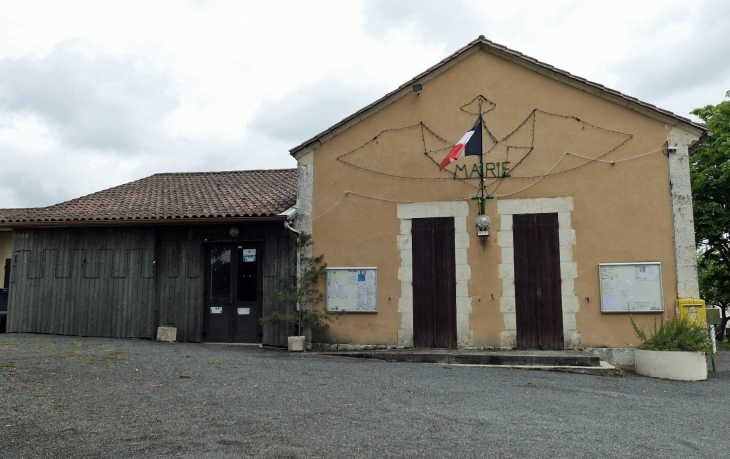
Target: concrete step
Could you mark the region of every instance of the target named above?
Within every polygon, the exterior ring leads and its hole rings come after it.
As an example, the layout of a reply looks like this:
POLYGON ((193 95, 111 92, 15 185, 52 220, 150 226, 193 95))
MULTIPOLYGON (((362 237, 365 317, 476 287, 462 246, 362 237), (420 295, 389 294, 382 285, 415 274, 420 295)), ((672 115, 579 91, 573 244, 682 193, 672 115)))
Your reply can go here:
POLYGON ((499 365, 508 366, 512 365, 531 366, 565 366, 600 367, 600 358, 596 356, 580 355, 563 355, 556 353, 519 353, 497 352, 439 352, 417 351, 336 351, 334 352, 323 352, 322 354, 347 356, 351 357, 380 359, 391 362, 411 362, 457 364, 488 365, 499 365))
POLYGON ((623 371, 620 369, 611 365, 606 362, 601 361, 599 366, 551 366, 529 365, 465 365, 453 364, 448 366, 466 366, 492 368, 503 368, 529 370, 549 371, 599 376, 618 377, 623 376, 623 371))
POLYGON ((622 376, 621 370, 601 360, 596 356, 574 351, 475 351, 411 349, 407 350, 332 351, 317 352, 317 354, 347 357, 377 359, 390 362, 433 363, 453 366, 473 366, 554 371, 607 376, 622 376))

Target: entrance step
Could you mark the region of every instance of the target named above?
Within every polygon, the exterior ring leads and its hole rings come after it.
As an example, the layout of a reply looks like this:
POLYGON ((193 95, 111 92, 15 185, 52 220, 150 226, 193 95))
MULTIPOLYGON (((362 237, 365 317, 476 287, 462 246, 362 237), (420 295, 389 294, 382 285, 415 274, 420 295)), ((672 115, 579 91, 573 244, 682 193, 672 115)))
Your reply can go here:
POLYGON ((446 350, 400 349, 396 350, 338 351, 316 352, 321 355, 326 355, 384 360, 389 362, 434 363, 456 366, 477 366, 566 372, 610 376, 622 376, 621 370, 605 362, 601 361, 599 357, 578 351, 492 351, 446 350))

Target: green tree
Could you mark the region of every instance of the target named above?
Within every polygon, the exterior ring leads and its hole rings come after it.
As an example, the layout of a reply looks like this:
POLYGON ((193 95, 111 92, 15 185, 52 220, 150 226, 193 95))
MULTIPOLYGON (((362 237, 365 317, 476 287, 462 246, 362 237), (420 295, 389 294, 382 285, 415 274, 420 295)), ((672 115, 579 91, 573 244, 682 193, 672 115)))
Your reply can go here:
POLYGON ((727 270, 723 270, 722 266, 718 262, 716 257, 708 257, 700 251, 698 255, 698 273, 701 296, 705 299, 708 305, 710 304, 721 307, 722 323, 718 326, 716 337, 719 341, 723 341, 725 328, 730 318, 727 314, 730 307, 730 279, 727 274, 727 270))
MULTIPOLYGON (((700 293, 709 303, 727 306, 730 299, 730 100, 724 100, 718 104, 696 109, 690 112, 702 119, 712 134, 690 152, 690 162, 696 241, 701 253, 699 260, 700 293)), ((724 95, 730 99, 730 90, 724 95)), ((723 308, 723 316, 726 322, 726 317, 723 308)))
POLYGON ((287 267, 287 275, 281 281, 279 288, 274 292, 277 300, 282 303, 297 303, 297 309, 291 314, 282 314, 276 311, 267 317, 260 318, 259 322, 263 325, 270 324, 281 331, 296 327, 296 332, 299 336, 307 329, 311 330, 314 340, 318 341, 324 339, 332 317, 338 319, 342 312, 330 312, 325 309, 315 309, 311 306, 325 300, 324 294, 315 289, 319 279, 326 277, 327 269, 327 264, 323 262, 324 258, 323 254, 316 257, 306 256, 313 244, 311 235, 303 233, 293 243, 297 262, 287 267))

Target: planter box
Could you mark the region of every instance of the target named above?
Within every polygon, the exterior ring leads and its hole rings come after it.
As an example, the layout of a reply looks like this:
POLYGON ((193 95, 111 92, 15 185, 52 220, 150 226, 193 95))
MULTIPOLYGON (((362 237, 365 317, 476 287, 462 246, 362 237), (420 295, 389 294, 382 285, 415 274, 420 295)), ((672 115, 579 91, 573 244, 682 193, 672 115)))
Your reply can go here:
POLYGON ((157 336, 157 341, 164 342, 176 342, 176 327, 158 327, 157 336))
POLYGON ((635 372, 641 375, 658 378, 687 381, 697 381, 707 379, 707 365, 704 352, 657 351, 650 351, 635 349, 635 372))
POLYGON ((304 351, 305 341, 305 336, 289 336, 288 339, 288 351, 299 352, 304 351))

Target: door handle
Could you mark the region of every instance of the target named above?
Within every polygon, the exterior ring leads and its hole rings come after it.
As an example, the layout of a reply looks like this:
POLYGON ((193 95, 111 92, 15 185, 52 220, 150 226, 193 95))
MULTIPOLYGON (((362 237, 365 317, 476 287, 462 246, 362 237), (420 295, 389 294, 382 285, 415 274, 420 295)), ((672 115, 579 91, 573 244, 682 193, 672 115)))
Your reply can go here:
POLYGON ((232 304, 233 300, 232 302, 232 294, 229 294, 229 304, 232 304))

